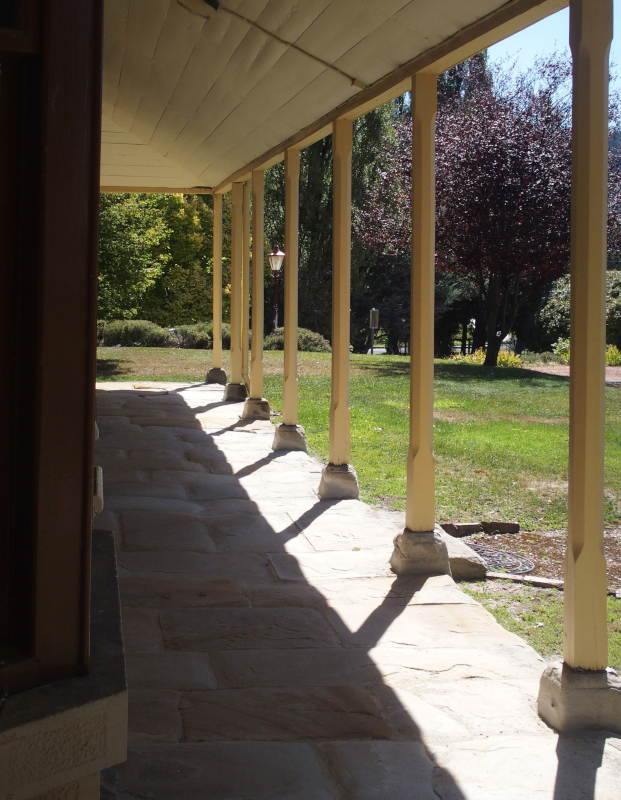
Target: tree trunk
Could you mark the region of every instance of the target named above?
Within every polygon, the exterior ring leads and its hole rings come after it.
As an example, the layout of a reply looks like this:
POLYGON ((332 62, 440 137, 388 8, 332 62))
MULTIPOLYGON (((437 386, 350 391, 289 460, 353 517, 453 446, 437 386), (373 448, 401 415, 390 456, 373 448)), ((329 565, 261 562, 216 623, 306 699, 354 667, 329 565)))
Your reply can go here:
POLYGON ((497 366, 498 355, 504 332, 500 337, 498 334, 498 318, 499 304, 494 307, 488 308, 487 328, 486 332, 487 338, 487 344, 486 357, 484 363, 485 366, 497 366))
POLYGON ((486 352, 486 357, 484 363, 485 366, 497 366, 498 356, 502 342, 502 338, 498 336, 488 339, 488 344, 486 352))

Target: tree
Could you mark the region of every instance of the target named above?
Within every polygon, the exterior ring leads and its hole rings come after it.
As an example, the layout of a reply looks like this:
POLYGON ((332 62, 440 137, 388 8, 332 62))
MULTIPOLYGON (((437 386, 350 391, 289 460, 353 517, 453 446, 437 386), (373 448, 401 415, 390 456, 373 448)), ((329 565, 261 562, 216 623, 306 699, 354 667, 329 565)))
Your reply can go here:
MULTIPOLYGON (((139 317, 164 326, 178 325, 210 320, 212 315, 213 199, 205 195, 158 194, 107 194, 101 196, 100 213, 99 314, 101 319, 127 319, 139 317)), ((223 319, 228 320, 230 306, 230 198, 225 196, 223 204, 223 319)))
MULTIPOLYGON (((443 100, 438 109, 436 136, 436 239, 438 271, 447 273, 472 286, 481 315, 485 319, 487 344, 486 365, 495 365, 502 339, 512 330, 520 307, 543 287, 567 271, 569 263, 569 223, 571 188, 571 133, 568 97, 565 89, 571 68, 563 58, 540 64, 528 75, 516 75, 513 70, 501 67, 491 76, 483 58, 469 66, 465 91, 464 80, 445 83, 443 100)), ((400 121, 397 126, 387 168, 369 190, 367 202, 357 224, 369 246, 384 254, 410 255, 411 125, 400 121)), ((619 171, 611 168, 611 216, 608 235, 614 248, 618 239, 619 171)))
MULTIPOLYGON (((300 169, 299 264, 299 324, 330 338, 332 317, 331 299, 332 293, 332 140, 329 136, 302 151, 300 169)), ((354 208, 363 200, 366 182, 373 177, 383 157, 384 136, 391 129, 391 111, 385 107, 369 113, 354 123, 352 165, 352 204, 354 208)), ((367 274, 377 259, 377 254, 371 251, 354 235, 352 247, 352 340, 358 352, 366 351, 368 336, 368 312, 373 303, 361 298, 367 298, 367 274)), ((284 166, 281 162, 265 172, 265 223, 268 242, 284 245, 284 166)), ((272 292, 265 291, 266 323, 271 322, 272 292)), ((282 313, 282 293, 280 308, 282 313)))
POLYGON ((438 76, 437 87, 437 101, 440 109, 449 104, 466 105, 475 99, 482 86, 491 88, 492 80, 491 72, 489 68, 487 51, 483 51, 446 71, 438 76))
POLYGON ((194 195, 165 194, 158 197, 157 204, 168 231, 166 238, 162 243, 162 252, 169 256, 159 275, 145 294, 142 304, 141 316, 165 327, 206 321, 211 318, 213 305, 212 269, 213 255, 212 251, 213 211, 212 206, 206 204, 204 196, 194 195))
MULTIPOLYGON (((569 338, 570 332, 570 280, 568 275, 556 280, 550 288, 547 299, 537 315, 537 322, 549 346, 560 338, 569 338)), ((608 270, 606 274, 606 342, 621 347, 621 270, 608 270)))
POLYGON ((98 315, 100 319, 120 318, 125 319, 135 318, 142 304, 145 294, 155 282, 170 259, 170 255, 162 247, 169 232, 158 205, 157 195, 119 194, 101 194, 100 199, 99 297, 98 302, 98 315))
POLYGON ((439 112, 437 126, 437 248, 439 269, 461 276, 476 288, 478 302, 485 319, 487 344, 486 365, 496 365, 501 342, 513 327, 519 309, 523 302, 552 280, 567 270, 569 262, 569 221, 571 186, 571 132, 565 110, 553 100, 566 73, 562 66, 538 74, 539 82, 520 80, 512 87, 498 79, 495 86, 484 80, 477 88, 475 103, 447 103, 439 112))

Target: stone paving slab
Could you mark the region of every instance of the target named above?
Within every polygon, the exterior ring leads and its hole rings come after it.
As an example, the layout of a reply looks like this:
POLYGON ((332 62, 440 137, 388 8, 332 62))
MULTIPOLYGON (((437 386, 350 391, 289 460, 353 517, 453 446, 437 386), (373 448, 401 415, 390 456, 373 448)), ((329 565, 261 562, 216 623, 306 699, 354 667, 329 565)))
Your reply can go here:
POLYGON ((319 581, 313 586, 304 581, 270 582, 249 582, 244 586, 253 606, 260 607, 279 606, 283 607, 298 606, 326 608, 331 602, 360 604, 372 610, 378 605, 387 606, 427 605, 448 604, 479 605, 476 600, 460 591, 451 578, 445 575, 420 578, 397 578, 393 575, 368 578, 335 578, 319 581))
POLYGON ((114 498, 118 504, 119 498, 124 497, 145 497, 155 499, 171 499, 184 500, 186 496, 185 489, 181 486, 168 486, 164 487, 155 485, 151 483, 143 481, 131 481, 107 480, 104 488, 107 497, 114 498))
POLYGON ((133 742, 160 742, 175 743, 180 741, 183 737, 183 727, 179 702, 180 698, 178 693, 160 688, 156 689, 130 689, 128 699, 128 741, 133 742))
POLYGON ((185 739, 190 742, 201 741, 243 740, 298 741, 365 739, 394 739, 395 733, 383 717, 379 707, 369 693, 358 687, 348 686, 329 686, 253 688, 184 694, 182 715, 185 739))
POLYGON ((164 647, 158 614, 156 610, 147 608, 134 608, 122 607, 122 622, 124 638, 124 645, 126 654, 140 654, 159 653, 163 651, 164 647))
POLYGON ((241 582, 228 579, 202 580, 192 580, 183 575, 181 579, 151 578, 139 578, 124 576, 119 580, 122 603, 124 607, 143 607, 177 609, 199 607, 249 607, 251 603, 241 582))
POLYGON ((128 655, 126 659, 127 677, 129 685, 136 689, 144 689, 173 690, 179 692, 212 690, 216 688, 216 681, 208 654, 202 653, 171 652, 164 652, 156 654, 140 655, 128 655))
POLYGON ((200 516, 185 512, 178 512, 144 509, 120 512, 119 518, 123 548, 126 552, 137 551, 162 551, 173 550, 193 552, 212 553, 217 552, 216 546, 200 516))
POLYGON ((98 463, 104 465, 105 509, 94 525, 116 531, 130 698, 130 745, 128 762, 117 769, 119 800, 502 800, 620 800, 621 738, 600 733, 560 738, 540 721, 534 704, 544 661, 520 638, 504 630, 476 601, 462 593, 449 576, 397 580, 387 567, 394 535, 404 527, 403 515, 371 508, 358 500, 320 502, 316 494, 322 464, 302 452, 272 452, 272 423, 240 421, 243 404, 222 403, 222 386, 146 383, 105 386, 98 394, 98 463))
POLYGON ((459 647, 461 643, 472 645, 505 643, 512 645, 522 641, 518 636, 505 630, 480 605, 410 605, 406 607, 380 606, 369 615, 368 610, 362 605, 332 600, 330 608, 325 613, 342 642, 348 646, 367 647, 403 645, 414 647, 459 647))
POLYGON ((228 515, 220 517, 211 517, 209 525, 209 533, 221 552, 278 552, 301 553, 315 552, 314 547, 294 524, 288 515, 282 513, 267 515, 228 515))
POLYGON ((344 797, 359 800, 438 800, 439 795, 432 788, 433 763, 420 742, 390 742, 374 741, 370 742, 332 742, 320 746, 334 779, 342 789, 344 797))
POLYGON ((457 686, 462 681, 474 678, 494 678, 500 681, 524 678, 537 681, 545 666, 543 659, 533 656, 532 649, 520 640, 517 644, 497 643, 474 646, 468 641, 456 647, 420 647, 381 645, 371 648, 368 652, 387 685, 414 690, 424 682, 454 682, 457 686))
POLYGON ((129 748, 128 763, 118 770, 120 799, 148 798, 156 800, 336 800, 336 794, 313 747, 305 743, 257 742, 227 742, 137 745, 129 748))
POLYGON ((160 513, 203 514, 203 506, 191 500, 168 497, 166 493, 162 496, 158 491, 158 487, 152 483, 145 483, 144 487, 148 487, 149 494, 140 493, 134 496, 128 496, 120 495, 105 498, 105 508, 116 513, 126 511, 139 510, 147 512, 156 511, 160 513))
POLYGON ((360 649, 345 649, 336 647, 298 650, 271 649, 267 650, 242 650, 219 651, 211 654, 211 662, 221 688, 314 686, 333 685, 339 683, 345 685, 358 685, 380 680, 375 660, 365 651, 360 649))
POLYGON ((618 800, 621 770, 621 739, 611 734, 607 736, 591 734, 586 736, 494 736, 438 747, 436 757, 442 769, 435 784, 438 793, 442 800, 530 800, 584 800, 595 797, 599 800, 618 800), (455 788, 450 776, 459 776, 459 785, 455 788))
POLYGON ((388 576, 392 574, 388 562, 392 548, 384 547, 378 550, 343 551, 333 552, 320 552, 296 555, 282 554, 270 554, 269 558, 279 578, 288 581, 311 581, 331 579, 354 578, 388 576))
POLYGON ((253 553, 223 553, 209 554, 186 552, 172 552, 155 551, 151 552, 123 552, 118 556, 119 575, 123 577, 131 575, 144 578, 167 577, 174 581, 182 575, 192 580, 202 580, 219 579, 224 575, 234 580, 253 579, 270 579, 272 575, 267 556, 253 553))
POLYGON ((435 605, 454 604, 479 606, 478 602, 462 592, 456 585, 450 576, 445 575, 416 578, 398 578, 392 575, 385 577, 322 581, 318 583, 324 596, 330 605, 343 602, 365 605, 374 609, 378 606, 435 605))
POLYGON ((416 720, 423 739, 438 741, 444 738, 454 742, 466 739, 471 739, 475 736, 537 734, 546 735, 544 724, 534 712, 532 697, 538 686, 526 681, 514 685, 493 679, 472 679, 453 688, 444 684, 435 683, 427 687, 420 685, 412 692, 393 687, 401 709, 407 714, 408 718, 416 720))
POLYGON ((275 647, 280 649, 334 646, 337 642, 334 632, 323 616, 313 609, 247 609, 241 608, 205 609, 185 609, 181 611, 162 611, 159 618, 163 637, 168 648, 197 651, 208 650, 221 650, 270 649, 275 647))

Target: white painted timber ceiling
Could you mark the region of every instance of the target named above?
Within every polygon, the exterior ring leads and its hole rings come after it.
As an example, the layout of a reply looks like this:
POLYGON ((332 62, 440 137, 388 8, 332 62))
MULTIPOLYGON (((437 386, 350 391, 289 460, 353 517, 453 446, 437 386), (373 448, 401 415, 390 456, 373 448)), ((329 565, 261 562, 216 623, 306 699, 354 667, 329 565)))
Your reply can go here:
POLYGON ((160 187, 174 189, 217 186, 227 177, 312 124, 362 90, 346 76, 368 87, 405 63, 503 5, 504 0, 223 0, 217 12, 203 0, 105 0, 103 111, 101 187, 160 187), (344 75, 260 31, 225 9, 238 13, 281 39, 338 68, 344 75))

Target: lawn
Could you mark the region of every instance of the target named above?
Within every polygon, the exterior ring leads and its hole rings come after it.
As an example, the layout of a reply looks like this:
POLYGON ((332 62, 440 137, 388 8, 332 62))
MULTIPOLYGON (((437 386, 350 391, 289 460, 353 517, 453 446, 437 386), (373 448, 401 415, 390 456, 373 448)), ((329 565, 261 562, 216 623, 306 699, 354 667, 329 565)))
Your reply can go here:
MULTIPOLYGON (((524 530, 552 530, 567 526, 568 379, 523 369, 487 369, 478 365, 437 361, 435 367, 435 450, 437 465, 436 500, 439 521, 492 519, 519 520, 524 530)), ((408 436, 409 369, 406 356, 352 356, 350 388, 352 451, 351 460, 358 473, 362 500, 396 509, 404 509, 408 436)), ((99 380, 144 380, 203 381, 212 355, 207 351, 148 348, 100 348, 98 364, 99 380)), ((330 354, 299 353, 299 418, 306 430, 310 452, 327 460, 330 393, 330 354)), ((607 388, 606 462, 606 522, 611 525, 621 519, 621 390, 607 388)), ((282 352, 265 353, 265 394, 276 413, 282 409, 282 352)))
MULTIPOLYGON (((523 369, 489 369, 476 365, 437 361, 435 365, 435 448, 437 467, 436 498, 438 520, 518 519, 524 530, 553 531, 567 527, 568 379, 523 369)), ((358 471, 362 500, 396 509, 404 508, 408 435, 409 364, 403 356, 351 356, 352 462, 358 471)), ((462 585, 463 589, 483 603, 503 626, 521 635, 546 658, 560 656, 562 649, 562 592, 491 581, 462 585)), ((210 351, 145 348, 100 348, 98 355, 98 380, 202 382, 212 361, 210 351)), ((331 365, 329 354, 299 353, 299 416, 306 430, 310 452, 327 460, 331 365)), ((610 526, 621 518, 621 389, 606 389, 606 521, 610 526)), ((282 408, 282 352, 265 352, 265 394, 277 414, 282 408)), ((621 600, 608 597, 610 664, 621 669, 621 600)), ((539 558, 546 544, 544 575, 562 564, 561 533, 557 539, 537 537, 539 558)), ((493 545, 531 554, 535 534, 521 535, 493 545)), ((229 369, 228 353, 224 353, 224 368, 229 369)))

